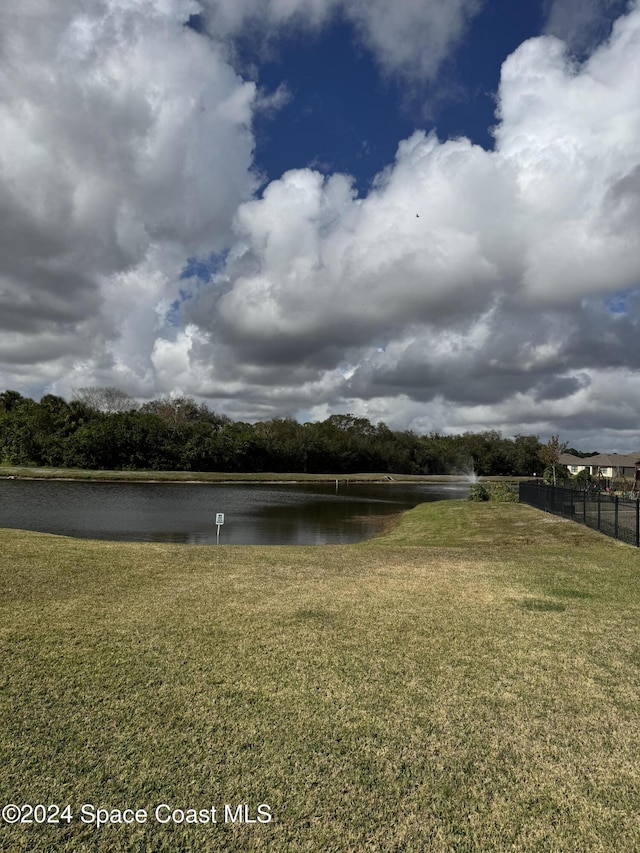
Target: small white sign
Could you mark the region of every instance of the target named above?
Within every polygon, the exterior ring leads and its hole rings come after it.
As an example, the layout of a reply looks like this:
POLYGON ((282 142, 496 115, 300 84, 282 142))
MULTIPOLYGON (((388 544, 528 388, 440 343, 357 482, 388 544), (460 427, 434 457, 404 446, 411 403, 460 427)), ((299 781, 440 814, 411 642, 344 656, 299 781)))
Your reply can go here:
POLYGON ((216 516, 216 525, 220 525, 224 524, 224 513, 217 513, 216 516))

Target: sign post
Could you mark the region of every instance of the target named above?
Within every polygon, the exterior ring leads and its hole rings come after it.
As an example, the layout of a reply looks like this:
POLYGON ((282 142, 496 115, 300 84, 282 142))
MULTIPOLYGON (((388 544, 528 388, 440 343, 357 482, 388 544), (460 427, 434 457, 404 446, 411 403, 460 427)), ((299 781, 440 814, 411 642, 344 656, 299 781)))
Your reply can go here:
POLYGON ((217 531, 216 544, 219 544, 220 530, 221 527, 224 523, 224 513, 216 513, 216 519, 217 531))

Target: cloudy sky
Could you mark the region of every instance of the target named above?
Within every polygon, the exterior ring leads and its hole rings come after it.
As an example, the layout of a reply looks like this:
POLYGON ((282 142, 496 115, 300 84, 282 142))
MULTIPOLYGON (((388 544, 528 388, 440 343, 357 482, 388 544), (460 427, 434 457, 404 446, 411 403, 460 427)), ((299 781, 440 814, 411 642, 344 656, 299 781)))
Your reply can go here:
POLYGON ((557 433, 577 448, 628 451, 640 448, 640 1, 604 0, 239 0, 25 0, 0 7, 0 389, 12 388, 35 398, 89 385, 116 385, 142 401, 171 394, 190 395, 239 420, 292 416, 304 422, 348 411, 402 430, 456 432, 498 429, 505 435, 557 433))

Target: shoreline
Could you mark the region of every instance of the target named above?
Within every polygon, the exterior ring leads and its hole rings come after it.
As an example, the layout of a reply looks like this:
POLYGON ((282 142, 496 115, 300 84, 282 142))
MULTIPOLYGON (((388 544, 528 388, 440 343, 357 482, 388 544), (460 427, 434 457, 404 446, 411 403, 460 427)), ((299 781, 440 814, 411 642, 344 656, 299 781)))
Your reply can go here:
MULTIPOLYGON (((262 472, 254 473, 164 471, 160 472, 142 471, 116 471, 104 470, 16 467, 0 468, 0 480, 74 481, 126 483, 132 482, 151 483, 222 484, 244 484, 261 483, 273 485, 281 485, 305 483, 409 484, 414 483, 436 484, 471 483, 467 476, 458 474, 444 474, 424 475, 365 473, 343 474, 319 474, 262 472)), ((513 482, 529 478, 510 476, 489 476, 480 478, 484 482, 500 481, 513 482)))

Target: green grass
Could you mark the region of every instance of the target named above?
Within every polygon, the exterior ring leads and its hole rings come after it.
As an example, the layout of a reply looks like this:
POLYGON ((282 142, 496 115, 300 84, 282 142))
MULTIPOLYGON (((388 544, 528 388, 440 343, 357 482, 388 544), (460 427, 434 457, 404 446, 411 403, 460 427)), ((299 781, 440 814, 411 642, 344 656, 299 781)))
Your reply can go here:
MULTIPOLYGON (((330 474, 259 472, 244 472, 240 473, 216 472, 133 470, 105 470, 12 466, 2 464, 0 468, 0 477, 30 479, 62 479, 85 480, 126 481, 215 482, 332 482, 336 480, 354 482, 460 482, 462 475, 423 475, 374 473, 330 474)), ((506 479, 513 481, 526 478, 498 478, 485 479, 506 479)))
POLYGON ((81 803, 152 810, 159 802, 182 808, 242 803, 270 805, 274 820, 255 824, 105 826, 98 830, 75 819, 69 826, 0 826, 1 851, 259 851, 633 851, 640 848, 639 683, 638 551, 523 505, 449 501, 418 506, 382 537, 354 546, 296 547, 211 547, 82 541, 27 532, 0 531, 2 673, 0 677, 0 801, 71 804, 77 815, 81 803))

